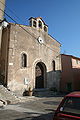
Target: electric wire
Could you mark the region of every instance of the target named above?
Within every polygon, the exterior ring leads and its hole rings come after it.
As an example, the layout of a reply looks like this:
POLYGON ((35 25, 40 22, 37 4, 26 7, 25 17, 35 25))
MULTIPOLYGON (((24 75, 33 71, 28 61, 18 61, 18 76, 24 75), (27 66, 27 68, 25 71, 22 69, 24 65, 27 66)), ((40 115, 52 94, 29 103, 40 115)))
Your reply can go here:
MULTIPOLYGON (((24 30, 28 33, 33 37, 36 39, 38 39, 36 37, 31 34, 29 33, 31 32, 29 32, 19 24, 15 21, 17 20, 15 20, 5 12, 2 10, 6 15, 10 18, 17 24, 24 30)), ((8 8, 8 10, 14 14, 18 19, 22 21, 19 17, 15 14, 14 13, 11 9, 7 7, 7 5, 5 5, 1 0, 0 2, 7 8, 8 8)), ((47 44, 44 44, 45 46, 52 50, 56 52, 56 51, 47 46, 45 45, 47 44)))
POLYGON ((13 15, 14 14, 15 17, 20 21, 24 23, 21 18, 14 13, 9 7, 8 8, 6 4, 5 4, 1 1, 0 0, 1 5, 2 3, 4 7, 5 6, 9 12, 10 11, 13 15))
MULTIPOLYGON (((36 37, 29 32, 23 27, 19 24, 18 23, 17 21, 13 19, 13 18, 0 8, 1 11, 5 13, 4 14, 8 16, 9 18, 15 22, 15 24, 18 24, 19 26, 20 27, 29 34, 36 39, 38 39, 36 37)), ((49 49, 59 54, 61 53, 59 53, 46 45, 47 44, 42 44, 45 46, 49 49)))
POLYGON ((4 11, 0 8, 0 10, 6 14, 9 18, 15 22, 15 24, 18 24, 19 26, 20 27, 29 34, 36 39, 36 37, 31 34, 29 33, 31 32, 29 32, 19 24, 15 21, 17 20, 15 20, 4 11))

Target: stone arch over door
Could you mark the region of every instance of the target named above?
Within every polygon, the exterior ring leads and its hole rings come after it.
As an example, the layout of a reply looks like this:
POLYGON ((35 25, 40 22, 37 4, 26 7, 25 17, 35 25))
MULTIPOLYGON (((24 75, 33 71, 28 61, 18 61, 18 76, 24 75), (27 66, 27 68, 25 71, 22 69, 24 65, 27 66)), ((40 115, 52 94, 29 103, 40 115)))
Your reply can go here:
POLYGON ((46 76, 46 66, 43 62, 39 62, 36 64, 35 71, 35 86, 36 90, 38 88, 45 88, 46 86, 46 82, 47 84, 46 79, 47 81, 46 76))

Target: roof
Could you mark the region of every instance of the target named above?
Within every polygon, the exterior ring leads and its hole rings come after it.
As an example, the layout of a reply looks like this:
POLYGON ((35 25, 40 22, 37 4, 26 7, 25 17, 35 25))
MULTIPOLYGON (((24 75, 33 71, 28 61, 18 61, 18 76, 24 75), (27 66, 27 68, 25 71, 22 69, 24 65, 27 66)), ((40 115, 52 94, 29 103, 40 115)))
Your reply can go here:
MULTIPOLYGON (((27 25, 18 24, 14 23, 8 23, 11 25, 18 25, 22 28, 23 27, 23 30, 27 31, 24 27, 31 27, 27 25)), ((58 43, 60 44, 60 48, 61 47, 61 43, 54 38, 54 37, 49 34, 47 35, 49 36, 53 39, 58 43)))
POLYGON ((70 94, 66 95, 66 97, 80 97, 80 91, 75 91, 77 92, 68 93, 70 94))
POLYGON ((52 36, 53 35, 48 34, 51 38, 57 41, 60 45, 61 47, 62 44, 52 36))
POLYGON ((62 55, 70 57, 76 59, 80 60, 80 58, 76 57, 72 55, 60 54, 62 55))

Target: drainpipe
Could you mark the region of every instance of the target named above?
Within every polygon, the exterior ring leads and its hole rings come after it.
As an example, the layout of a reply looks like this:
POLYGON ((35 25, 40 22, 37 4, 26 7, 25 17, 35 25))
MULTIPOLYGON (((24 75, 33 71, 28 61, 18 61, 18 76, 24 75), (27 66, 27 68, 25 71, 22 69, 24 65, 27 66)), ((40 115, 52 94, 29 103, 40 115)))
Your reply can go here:
POLYGON ((1 45, 2 33, 2 23, 4 19, 4 14, 5 4, 6 0, 0 0, 0 56, 1 54, 1 45))

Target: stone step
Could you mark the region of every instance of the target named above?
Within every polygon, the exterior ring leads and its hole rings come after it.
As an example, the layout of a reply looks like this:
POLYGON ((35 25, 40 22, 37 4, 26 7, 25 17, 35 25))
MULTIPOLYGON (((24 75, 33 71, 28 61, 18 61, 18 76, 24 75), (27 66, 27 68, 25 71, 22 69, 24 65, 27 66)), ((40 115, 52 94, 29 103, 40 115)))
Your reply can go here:
POLYGON ((57 93, 48 89, 36 89, 35 88, 34 93, 33 95, 37 97, 48 97, 55 96, 57 93))

